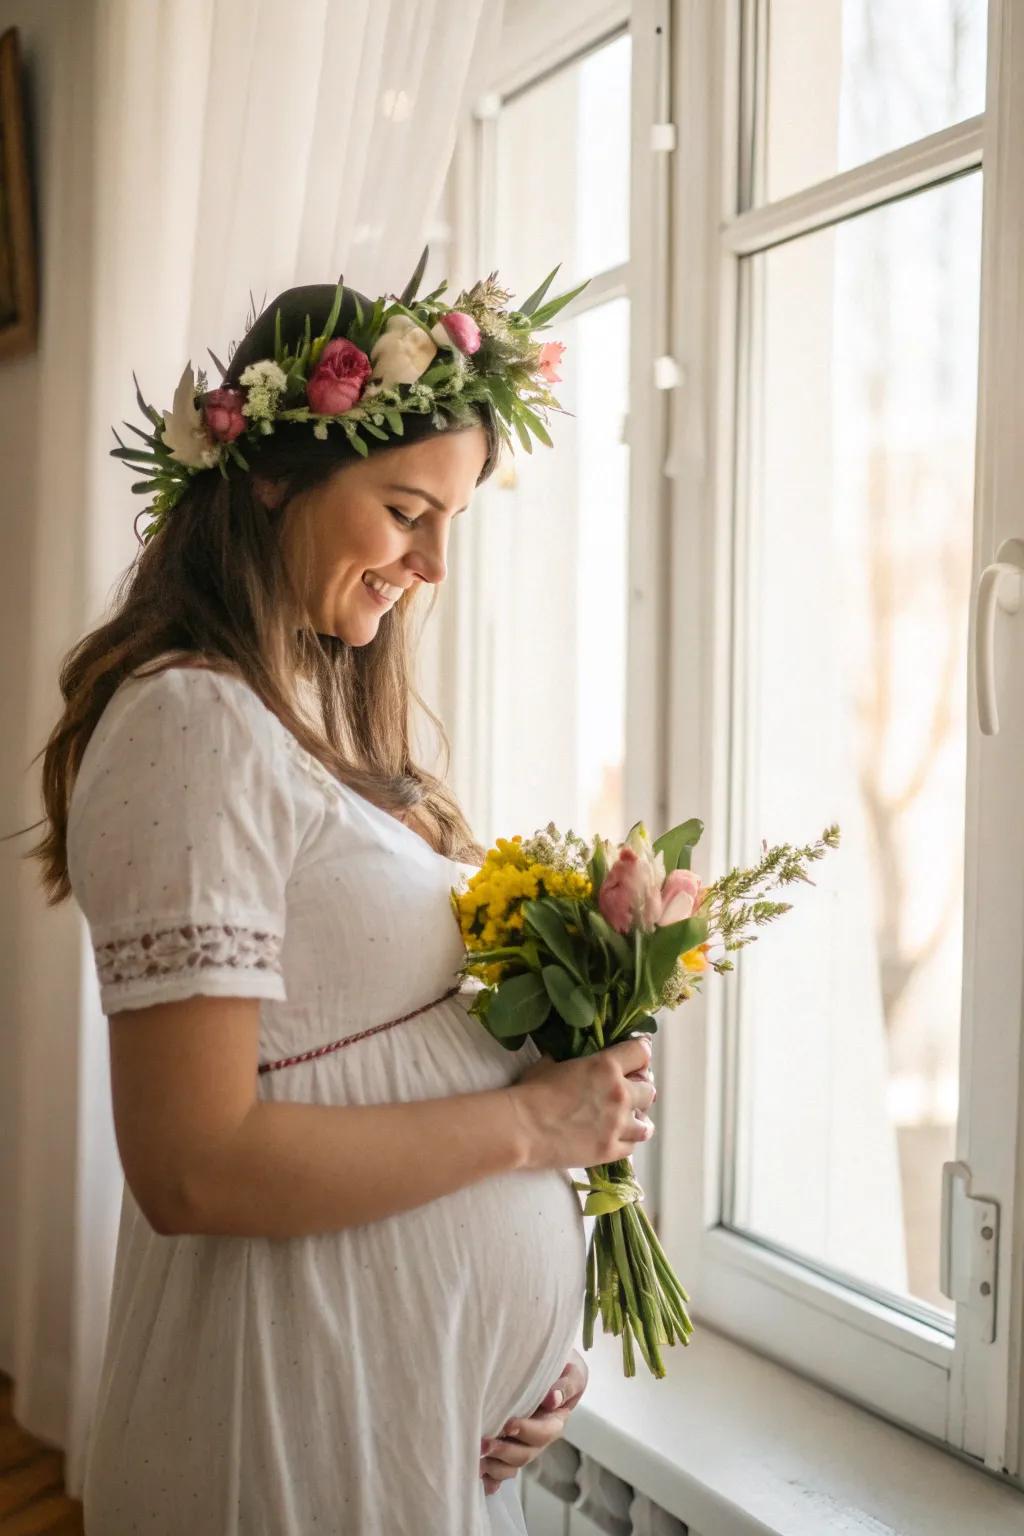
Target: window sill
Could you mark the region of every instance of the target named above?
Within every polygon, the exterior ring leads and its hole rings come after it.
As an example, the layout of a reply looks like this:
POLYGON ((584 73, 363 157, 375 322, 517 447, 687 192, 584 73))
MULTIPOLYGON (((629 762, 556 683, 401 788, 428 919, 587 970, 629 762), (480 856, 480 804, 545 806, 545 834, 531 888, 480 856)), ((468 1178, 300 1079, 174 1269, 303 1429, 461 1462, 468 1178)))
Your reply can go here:
POLYGON ((1020 1536, 1024 1509, 1022 1492, 951 1453, 896 1426, 697 1322, 690 1346, 666 1351, 666 1378, 654 1380, 638 1355, 636 1378, 623 1378, 620 1341, 601 1334, 598 1320, 593 1349, 584 1353, 580 1338, 575 1342, 590 1370, 588 1389, 566 1424, 567 1441, 702 1536, 916 1536, 963 1536, 963 1531, 983 1531, 989 1536, 1020 1536))

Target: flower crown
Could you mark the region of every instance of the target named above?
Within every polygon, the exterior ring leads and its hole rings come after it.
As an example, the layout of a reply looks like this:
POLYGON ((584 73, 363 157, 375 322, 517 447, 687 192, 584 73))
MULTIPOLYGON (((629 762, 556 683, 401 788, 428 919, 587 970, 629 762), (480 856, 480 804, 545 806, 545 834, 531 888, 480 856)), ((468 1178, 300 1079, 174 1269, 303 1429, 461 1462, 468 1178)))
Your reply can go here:
MULTIPOLYGON (((353 448, 365 457, 370 450, 361 433, 382 440, 403 435, 403 414, 431 412, 436 430, 447 428, 446 413, 457 421, 473 420, 472 404, 485 401, 492 405, 502 441, 511 448, 513 428, 526 452, 532 453, 531 431, 546 446, 553 446, 540 414, 562 409, 548 387, 558 382, 563 342, 537 343, 531 338, 588 284, 543 302, 557 266, 517 310, 504 307, 512 295, 498 285, 496 271, 458 295, 452 307, 441 300, 447 281, 420 300, 413 299, 427 259, 427 247, 401 297, 378 297, 372 305, 339 279, 324 327, 313 339, 308 311, 302 335, 286 345, 282 338, 281 300, 307 301, 317 288, 287 290, 274 304, 273 356, 255 356, 244 369, 226 368, 210 353, 223 378, 220 386, 208 391, 203 369, 194 380, 190 361, 180 377, 170 410, 162 415, 145 402, 133 372, 138 404, 152 426, 150 433, 124 422, 146 445, 137 449, 126 445, 113 428, 119 446, 110 453, 147 477, 133 484, 131 491, 152 496, 143 544, 156 533, 195 475, 217 469, 226 480, 230 461, 248 471, 250 455, 280 422, 311 422, 314 437, 326 440, 331 426, 343 430, 353 448), (344 302, 350 318, 341 335, 335 335, 344 302)), ((246 338, 269 323, 269 310, 247 326, 246 338)))

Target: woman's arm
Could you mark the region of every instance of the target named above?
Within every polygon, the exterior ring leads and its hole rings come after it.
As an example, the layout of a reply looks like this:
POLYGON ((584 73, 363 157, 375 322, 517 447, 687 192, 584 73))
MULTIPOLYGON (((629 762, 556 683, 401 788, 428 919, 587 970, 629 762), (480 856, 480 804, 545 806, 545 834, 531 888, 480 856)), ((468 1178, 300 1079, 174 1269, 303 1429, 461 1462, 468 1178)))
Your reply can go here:
POLYGON ((285 1238, 338 1230, 413 1208, 494 1174, 527 1166, 530 1151, 524 1123, 508 1088, 428 1100, 372 1106, 338 1106, 257 1100, 259 999, 196 997, 113 1014, 110 1019, 112 1089, 117 1140, 126 1178, 141 1209, 157 1232, 285 1238))

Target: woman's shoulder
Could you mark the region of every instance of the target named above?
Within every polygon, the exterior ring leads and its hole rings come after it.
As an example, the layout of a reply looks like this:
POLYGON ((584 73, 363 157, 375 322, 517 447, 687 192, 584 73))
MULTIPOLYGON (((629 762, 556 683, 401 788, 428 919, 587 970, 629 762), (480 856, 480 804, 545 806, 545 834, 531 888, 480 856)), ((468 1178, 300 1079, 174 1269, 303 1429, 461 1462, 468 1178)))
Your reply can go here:
POLYGON ((188 652, 169 653, 147 660, 126 676, 114 691, 100 717, 95 730, 96 745, 116 741, 119 756, 129 748, 188 746, 207 736, 216 742, 275 752, 280 744, 281 723, 243 676, 229 661, 188 652))

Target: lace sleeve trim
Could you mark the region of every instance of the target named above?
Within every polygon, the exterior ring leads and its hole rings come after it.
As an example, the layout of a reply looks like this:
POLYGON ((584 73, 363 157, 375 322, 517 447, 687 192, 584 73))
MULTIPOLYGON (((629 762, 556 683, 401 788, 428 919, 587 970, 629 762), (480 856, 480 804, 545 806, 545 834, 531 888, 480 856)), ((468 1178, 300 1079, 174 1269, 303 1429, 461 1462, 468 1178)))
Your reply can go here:
POLYGON ((105 985, 158 976, 176 975, 207 968, 226 968, 250 971, 280 971, 281 936, 273 933, 223 924, 183 924, 105 943, 96 947, 96 962, 100 982, 105 985))

